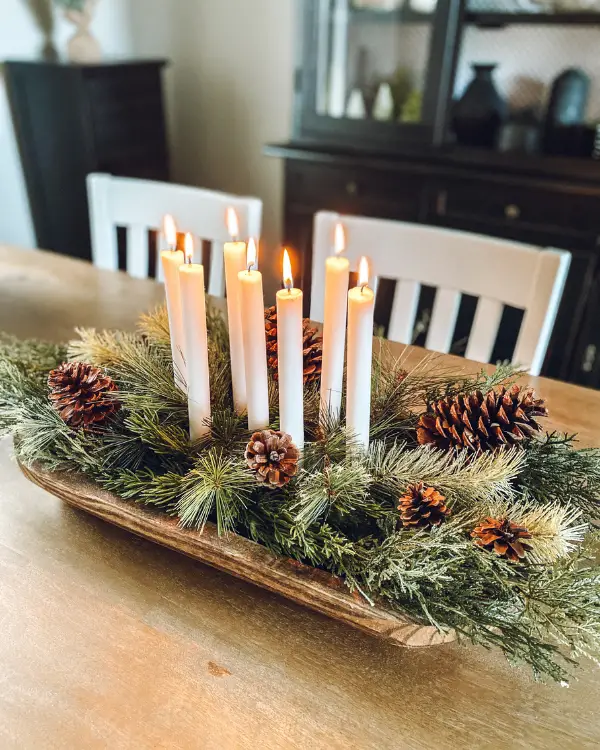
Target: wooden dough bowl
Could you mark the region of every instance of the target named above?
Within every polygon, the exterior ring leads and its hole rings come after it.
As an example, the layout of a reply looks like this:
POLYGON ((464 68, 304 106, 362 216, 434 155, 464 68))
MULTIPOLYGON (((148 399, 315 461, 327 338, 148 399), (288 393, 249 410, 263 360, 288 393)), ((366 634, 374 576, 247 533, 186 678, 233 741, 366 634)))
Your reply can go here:
POLYGON ((158 511, 124 500, 100 488, 82 476, 64 473, 53 473, 21 465, 21 470, 27 479, 74 507, 88 512, 110 523, 258 586, 262 587, 327 616, 344 622, 367 633, 389 640, 398 645, 415 648, 443 644, 456 639, 453 632, 442 633, 434 627, 418 623, 409 617, 380 605, 373 606, 359 595, 350 593, 340 578, 287 558, 275 556, 262 546, 236 534, 219 536, 215 525, 209 522, 201 532, 181 528, 177 520, 158 511))

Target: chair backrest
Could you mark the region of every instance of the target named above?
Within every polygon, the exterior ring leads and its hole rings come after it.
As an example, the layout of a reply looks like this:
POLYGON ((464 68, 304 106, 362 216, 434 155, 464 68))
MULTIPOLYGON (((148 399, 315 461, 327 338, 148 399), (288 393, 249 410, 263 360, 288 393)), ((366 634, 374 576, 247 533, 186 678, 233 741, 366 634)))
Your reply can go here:
POLYGON ((129 274, 138 278, 147 278, 150 252, 157 253, 156 270, 157 278, 162 279, 162 269, 158 257, 161 247, 151 249, 149 243, 149 230, 160 230, 164 214, 172 214, 179 230, 189 232, 195 236, 196 262, 202 258, 202 241, 211 243, 208 293, 215 296, 224 296, 224 276, 223 243, 230 240, 226 223, 227 207, 233 207, 237 213, 241 239, 261 235, 262 203, 259 199, 240 197, 188 186, 113 176, 107 174, 91 173, 87 179, 92 241, 93 262, 98 267, 113 270, 118 269, 117 227, 125 227, 127 232, 127 246, 126 267, 129 274))
POLYGON ((362 217, 349 217, 323 211, 315 216, 311 304, 311 319, 322 322, 324 307, 324 265, 326 257, 332 253, 335 225, 341 221, 346 233, 346 254, 354 269, 361 255, 367 256, 377 276, 396 280, 396 285, 388 331, 389 339, 403 343, 411 343, 422 283, 437 289, 426 341, 427 348, 447 354, 451 346, 462 294, 468 294, 479 298, 465 356, 471 360, 490 362, 505 304, 525 311, 512 361, 529 369, 532 374, 539 374, 545 356, 572 257, 569 252, 541 248, 479 235, 427 226, 362 217))

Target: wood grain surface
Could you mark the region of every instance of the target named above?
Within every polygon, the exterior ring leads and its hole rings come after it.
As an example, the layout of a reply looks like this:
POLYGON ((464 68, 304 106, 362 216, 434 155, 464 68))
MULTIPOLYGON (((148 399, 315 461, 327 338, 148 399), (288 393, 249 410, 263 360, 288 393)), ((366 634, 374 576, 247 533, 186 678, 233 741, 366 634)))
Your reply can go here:
MULTIPOLYGON (((399 648, 134 535, 73 508, 25 480, 12 457, 9 440, 0 442, 0 749, 4 750, 114 750, 333 749, 414 750, 543 749, 586 750, 600 747, 600 676, 597 666, 585 662, 569 689, 534 683, 526 671, 511 669, 499 654, 455 643, 424 649, 399 648)), ((0 248, 0 330, 64 341, 74 325, 133 327, 137 315, 161 300, 161 290, 150 281, 135 281, 51 254, 0 248)), ((538 391, 547 397, 555 427, 581 432, 582 444, 600 445, 600 393, 542 379, 533 379, 538 391)), ((413 363, 424 355, 415 350, 408 355, 413 363)))
POLYGON ((215 524, 207 522, 202 533, 181 528, 177 519, 121 499, 103 490, 81 476, 46 472, 42 470, 20 465, 23 474, 32 482, 75 507, 142 537, 280 595, 334 619, 344 622, 372 635, 388 639, 399 645, 414 648, 434 646, 455 640, 454 633, 442 633, 435 627, 425 626, 382 606, 373 606, 357 594, 351 595, 341 579, 326 572, 297 562, 292 559, 273 555, 264 547, 236 534, 219 536, 215 524))

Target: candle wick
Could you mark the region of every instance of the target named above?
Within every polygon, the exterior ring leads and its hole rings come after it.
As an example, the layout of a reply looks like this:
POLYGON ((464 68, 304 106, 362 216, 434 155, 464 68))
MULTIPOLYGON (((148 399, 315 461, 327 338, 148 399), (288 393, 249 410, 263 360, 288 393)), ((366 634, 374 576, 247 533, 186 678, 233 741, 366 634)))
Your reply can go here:
POLYGON ((250 273, 253 269, 253 265, 255 264, 249 264, 247 268, 247 273, 250 274, 250 273))
POLYGON ((365 294, 364 293, 365 288, 368 286, 368 283, 365 283, 360 286, 361 292, 361 294, 365 294))

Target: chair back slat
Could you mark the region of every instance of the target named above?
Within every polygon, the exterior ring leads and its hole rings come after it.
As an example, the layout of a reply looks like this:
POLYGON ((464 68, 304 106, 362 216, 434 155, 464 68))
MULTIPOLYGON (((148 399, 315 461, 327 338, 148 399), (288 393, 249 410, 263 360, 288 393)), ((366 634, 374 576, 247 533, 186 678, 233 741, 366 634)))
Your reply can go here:
POLYGON ((453 289, 441 288, 437 291, 426 341, 426 347, 436 352, 447 353, 450 351, 453 336, 461 300, 461 293, 453 289))
POLYGON ((210 272, 208 286, 208 293, 213 296, 218 297, 223 297, 225 293, 224 258, 224 243, 220 242, 213 242, 211 247, 210 256, 210 272))
MULTIPOLYGON (((255 198, 246 198, 193 187, 113 176, 93 173, 87 178, 92 234, 92 253, 94 264, 104 268, 118 269, 116 227, 127 227, 127 270, 131 275, 142 278, 148 276, 149 230, 160 230, 164 214, 172 214, 180 231, 189 231, 195 236, 197 252, 200 238, 213 242, 209 293, 222 296, 224 292, 223 243, 230 240, 226 220, 227 208, 234 208, 238 217, 241 239, 260 236, 262 217, 262 202, 255 198)), ((163 279, 159 251, 164 248, 159 239, 157 251, 156 278, 163 279)))
POLYGON ((119 265, 116 229, 112 218, 110 192, 111 176, 102 174, 89 175, 87 183, 89 204, 92 249, 92 258, 94 265, 101 269, 112 270, 118 270, 119 265))
POLYGON ((491 357, 505 305, 523 309, 525 313, 514 355, 515 362, 527 367, 532 374, 539 374, 547 348, 572 257, 565 251, 550 250, 485 236, 434 227, 363 217, 345 217, 329 212, 321 212, 315 216, 311 302, 311 318, 322 323, 324 310, 324 265, 326 257, 332 253, 335 223, 342 222, 347 240, 346 254, 354 271, 362 254, 370 257, 374 274, 397 281, 389 325, 389 338, 404 343, 411 343, 422 284, 435 287, 437 292, 427 337, 427 347, 440 352, 448 352, 451 347, 462 295, 472 295, 479 299, 467 349, 467 357, 486 362, 491 357))
POLYGON ((489 362, 491 358, 504 309, 502 303, 497 300, 481 298, 478 303, 465 355, 468 359, 483 362, 489 362))
POLYGON ((388 336, 391 340, 406 344, 412 343, 414 326, 418 307, 421 289, 421 283, 412 280, 402 279, 397 282, 394 297, 388 331, 388 336))
POLYGON ((148 251, 149 245, 148 234, 148 230, 145 226, 138 224, 132 224, 127 229, 127 273, 134 278, 148 278, 148 251))

